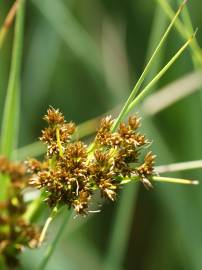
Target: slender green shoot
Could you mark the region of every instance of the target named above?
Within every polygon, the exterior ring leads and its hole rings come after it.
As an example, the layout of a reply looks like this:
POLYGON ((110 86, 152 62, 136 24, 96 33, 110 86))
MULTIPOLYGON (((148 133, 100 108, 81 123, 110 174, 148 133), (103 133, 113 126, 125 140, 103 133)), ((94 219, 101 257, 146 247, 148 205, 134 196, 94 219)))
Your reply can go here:
POLYGON ((199 183, 199 181, 197 180, 182 179, 180 178, 164 177, 157 176, 153 176, 152 179, 154 181, 159 182, 163 182, 175 184, 179 184, 192 185, 198 185, 199 183))
POLYGON ((15 115, 16 109, 16 101, 19 100, 19 94, 17 85, 19 80, 21 66, 22 50, 23 39, 24 17, 24 7, 25 3, 24 0, 19 1, 19 7, 18 9, 15 27, 14 42, 12 54, 11 67, 10 72, 7 92, 4 110, 3 116, 3 120, 1 132, 1 138, 0 145, 1 153, 11 158, 12 151, 14 147, 15 138, 17 135, 15 131, 16 123, 15 115))
MULTIPOLYGON (((11 159, 13 151, 16 146, 17 139, 18 135, 19 117, 19 111, 20 91, 19 93, 20 77, 21 62, 22 54, 23 38, 24 20, 24 16, 25 2, 24 0, 20 0, 16 18, 15 27, 13 47, 12 53, 11 64, 8 86, 5 103, 1 130, 0 147, 0 153, 11 159)), ((0 185, 1 189, 1 198, 4 198, 8 182, 9 181, 7 177, 4 177, 1 181, 0 185)))
POLYGON ((44 255, 44 257, 38 269, 39 270, 44 270, 46 267, 48 263, 50 258, 54 251, 60 239, 63 232, 66 227, 67 223, 69 220, 71 215, 71 211, 65 209, 64 217, 62 223, 59 228, 57 233, 52 243, 48 246, 44 255))
POLYGON ((113 222, 108 245, 106 252, 104 264, 104 270, 110 270, 114 269, 118 270, 122 268, 122 266, 126 253, 129 237, 131 231, 131 227, 135 206, 137 201, 138 193, 138 185, 132 183, 126 186, 125 186, 118 202, 117 209, 113 222))
MULTIPOLYGON (((175 23, 175 26, 177 30, 183 38, 184 39, 186 40, 191 35, 190 28, 186 26, 178 19, 177 19, 175 23)), ((194 39, 190 47, 198 64, 202 65, 202 51, 196 39, 194 39)), ((164 0, 156 0, 162 8, 165 13, 171 19, 173 18, 174 14, 174 12, 168 1, 164 0)))
MULTIPOLYGON (((151 181, 173 183, 173 184, 177 184, 194 185, 198 185, 199 183, 199 181, 198 180, 194 180, 179 178, 168 177, 156 176, 152 176, 150 179, 151 181)), ((124 178, 120 183, 124 185, 131 182, 138 182, 140 181, 139 176, 134 175, 129 178, 124 178)))
POLYGON ((40 235, 39 242, 39 247, 42 244, 46 236, 47 231, 54 218, 55 218, 58 213, 59 210, 57 206, 55 206, 52 210, 50 215, 46 221, 44 226, 40 235))
POLYGON ((139 90, 142 84, 145 79, 147 74, 152 66, 155 58, 165 41, 173 26, 176 20, 181 12, 183 8, 186 3, 186 1, 184 1, 180 6, 178 10, 172 19, 172 20, 162 37, 155 50, 147 64, 140 77, 134 87, 129 97, 119 115, 112 128, 113 132, 117 128, 119 123, 122 121, 128 108, 128 107, 131 103, 135 97, 139 90))
POLYGON ((186 49, 192 41, 195 36, 196 32, 187 40, 187 41, 177 52, 170 60, 161 70, 152 80, 130 104, 127 107, 124 113, 123 117, 124 117, 138 104, 142 101, 151 90, 152 88, 155 84, 166 72, 174 63, 179 57, 186 49))

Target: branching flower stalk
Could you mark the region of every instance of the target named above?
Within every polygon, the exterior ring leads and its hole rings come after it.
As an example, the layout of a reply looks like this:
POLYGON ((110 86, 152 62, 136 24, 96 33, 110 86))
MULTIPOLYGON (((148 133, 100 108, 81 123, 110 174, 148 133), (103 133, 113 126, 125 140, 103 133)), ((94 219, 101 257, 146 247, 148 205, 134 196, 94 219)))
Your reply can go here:
POLYGON ((140 119, 136 116, 128 118, 128 124, 121 123, 117 132, 112 132, 111 129, 114 121, 110 116, 102 119, 94 141, 95 146, 93 152, 87 153, 87 145, 80 141, 71 142, 71 138, 76 129, 75 124, 66 122, 62 113, 57 110, 50 108, 44 118, 48 123, 48 127, 42 131, 42 135, 41 140, 47 144, 47 159, 43 163, 35 160, 28 161, 28 165, 30 172, 34 175, 31 179, 30 184, 35 187, 44 190, 47 195, 46 199, 50 207, 58 207, 66 205, 70 208, 74 208, 77 214, 87 214, 89 209, 90 202, 95 190, 99 190, 102 196, 114 201, 120 188, 122 179, 126 177, 130 178, 132 175, 136 175, 139 179, 147 188, 151 187, 150 178, 153 174, 153 170, 154 156, 151 151, 147 151, 149 142, 138 130, 140 123, 140 119), (141 161, 141 154, 145 156, 141 161))
POLYGON ((0 172, 10 177, 7 200, 2 202, 1 209, 0 236, 1 242, 0 246, 1 252, 4 256, 7 266, 12 268, 19 264, 17 256, 25 246, 31 248, 40 246, 44 241, 48 227, 62 206, 66 206, 74 209, 77 214, 87 215, 90 210, 90 204, 95 191, 99 191, 101 196, 114 202, 120 188, 128 182, 124 178, 131 179, 135 176, 135 181, 139 180, 148 188, 153 187, 150 181, 154 173, 153 168, 154 160, 155 156, 148 149, 149 142, 144 135, 138 132, 140 124, 140 118, 136 116, 128 118, 128 123, 121 123, 117 132, 112 132, 111 129, 114 120, 109 116, 101 120, 94 142, 95 147, 93 151, 88 154, 87 149, 87 145, 80 141, 71 142, 71 138, 77 129, 73 122, 67 123, 60 111, 50 108, 44 118, 49 126, 42 131, 42 135, 40 139, 47 145, 47 152, 44 161, 40 161, 33 159, 27 161, 19 164, 8 161, 5 157, 1 157, 0 162, 0 172), (28 186, 40 189, 45 196, 45 200, 52 209, 52 214, 47 220, 42 230, 31 223, 31 217, 27 214, 26 191, 28 186))

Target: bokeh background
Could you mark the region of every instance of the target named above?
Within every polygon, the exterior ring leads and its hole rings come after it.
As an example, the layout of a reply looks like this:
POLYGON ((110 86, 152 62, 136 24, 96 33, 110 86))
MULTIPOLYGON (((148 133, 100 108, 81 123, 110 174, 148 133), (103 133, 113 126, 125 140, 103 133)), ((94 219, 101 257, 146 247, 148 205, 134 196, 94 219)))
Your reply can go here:
MULTIPOLYGON (((170 21, 157 0, 88 0, 84 1, 74 0, 27 0, 21 82, 21 102, 19 140, 19 149, 36 141, 44 124, 42 118, 49 105, 60 109, 65 115, 67 120, 72 120, 78 124, 111 111, 116 114, 124 103, 142 71, 149 56, 158 43, 163 32, 170 21)), ((76 219, 68 223, 56 250, 46 269, 97 270, 105 269, 172 270, 202 270, 202 186, 187 186, 162 183, 156 183, 153 190, 148 191, 140 185, 130 184, 121 192, 116 203, 104 203, 101 212, 84 219, 76 219)), ((201 122, 202 100, 202 93, 199 86, 200 76, 193 80, 198 83, 194 92, 164 108, 154 115, 149 110, 146 105, 136 109, 142 117, 142 129, 153 142, 152 148, 157 157, 157 165, 201 159, 202 149, 202 126, 201 122)), ((192 52, 188 49, 156 85, 153 92, 157 92, 164 86, 200 69, 200 65, 193 65, 192 52)), ((9 73, 13 36, 13 26, 9 32, 0 55, 0 111, 1 121, 9 73)), ((174 29, 167 40, 156 61, 147 79, 147 83, 152 77, 168 60, 184 42, 179 32, 174 29)), ((197 41, 202 44, 202 19, 201 15, 202 1, 192 0, 187 5, 194 28, 198 26, 197 41)), ((44 247, 38 251, 25 251, 22 257, 22 269, 35 269, 43 255, 44 247)), ((164 175, 202 180, 201 169, 164 175)), ((13 2, 9 0, 1 0, 0 5, 0 23, 2 23, 13 2)), ((63 217, 62 213, 50 230, 47 241, 54 237, 63 217)), ((186 84, 173 85, 171 95, 183 91, 187 84, 192 88, 193 81, 188 80, 186 84)), ((180 0, 167 1, 175 11, 180 0)), ((154 108, 158 107, 163 101, 158 97, 152 104, 154 108)), ((43 215, 45 219, 48 214, 47 208, 43 215)), ((89 137, 83 140, 88 141, 89 137)))

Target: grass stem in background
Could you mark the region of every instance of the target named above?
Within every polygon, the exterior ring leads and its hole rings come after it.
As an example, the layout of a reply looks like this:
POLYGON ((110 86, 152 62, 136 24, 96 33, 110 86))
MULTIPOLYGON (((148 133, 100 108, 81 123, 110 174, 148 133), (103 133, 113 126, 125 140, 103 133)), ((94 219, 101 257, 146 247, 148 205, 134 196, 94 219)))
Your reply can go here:
MULTIPOLYGON (((175 23, 175 26, 177 30, 184 39, 187 40, 191 34, 190 30, 189 28, 190 24, 185 26, 178 18, 175 23), (188 29, 187 27, 188 25, 188 29)), ((198 63, 200 63, 201 66, 202 64, 202 52, 200 47, 195 37, 190 47, 195 58, 198 63)), ((168 2, 169 1, 163 0, 156 0, 162 8, 165 13, 171 19, 172 19, 174 15, 174 10, 173 12, 172 8, 168 2)))
POLYGON ((183 4, 181 4, 178 10, 172 19, 172 20, 159 42, 157 46, 147 64, 140 77, 134 87, 130 95, 122 109, 112 128, 112 131, 115 131, 119 124, 124 118, 126 112, 129 106, 132 102, 139 90, 142 84, 145 79, 147 74, 152 66, 156 56, 164 43, 174 24, 179 15, 183 8, 186 2, 184 0, 183 4))
POLYGON ((198 180, 193 180, 185 179, 177 178, 167 177, 153 176, 152 179, 153 181, 160 182, 168 183, 177 184, 193 185, 198 185, 199 181, 198 183, 198 180))
MULTIPOLYGON (((25 2, 24 0, 20 0, 18 9, 16 17, 14 37, 12 54, 11 63, 8 86, 5 103, 1 130, 0 151, 1 153, 11 159, 13 150, 15 149, 18 136, 19 120, 19 111, 20 93, 19 89, 20 81, 20 75, 22 55, 23 42, 24 20, 24 16, 25 2)), ((0 186, 1 190, 1 198, 5 197, 5 194, 8 182, 8 178, 4 178, 1 182, 0 186)))
POLYGON ((42 244, 46 236, 47 231, 54 218, 55 218, 58 212, 58 208, 56 205, 52 210, 51 214, 50 215, 46 221, 41 233, 39 240, 39 247, 42 244))
POLYGON ((117 211, 115 212, 115 216, 113 222, 109 240, 109 243, 107 247, 104 264, 104 270, 111 270, 115 269, 118 270, 122 269, 123 262, 126 254, 128 244, 129 236, 131 231, 133 216, 134 211, 137 199, 138 191, 138 187, 136 183, 131 183, 123 188, 117 207, 117 211))
POLYGON ((123 116, 125 117, 131 110, 145 98, 157 81, 161 80, 160 79, 166 72, 174 63, 179 57, 186 49, 192 41, 195 35, 194 33, 187 41, 177 52, 170 60, 161 70, 150 82, 141 92, 129 105, 125 111, 123 116))
POLYGON ((7 92, 3 116, 3 120, 1 130, 1 140, 0 145, 1 153, 7 156, 7 157, 11 157, 12 152, 15 147, 14 143, 15 141, 15 136, 17 136, 16 131, 15 133, 16 127, 16 121, 15 114, 18 109, 16 103, 19 99, 20 94, 18 90, 18 84, 20 75, 23 41, 24 19, 24 10, 25 2, 24 0, 20 0, 16 18, 14 39, 12 55, 10 72, 7 92))
POLYGON ((19 0, 16 0, 13 4, 10 10, 7 15, 2 27, 1 26, 0 33, 0 50, 2 47, 4 42, 8 31, 12 24, 16 14, 19 4, 19 0))
POLYGON ((49 245, 48 246, 45 253, 41 263, 38 269, 39 270, 44 270, 46 267, 57 245, 63 232, 67 225, 69 218, 70 220, 71 215, 71 211, 65 209, 64 216, 62 223, 59 228, 58 231, 55 236, 53 242, 49 245))

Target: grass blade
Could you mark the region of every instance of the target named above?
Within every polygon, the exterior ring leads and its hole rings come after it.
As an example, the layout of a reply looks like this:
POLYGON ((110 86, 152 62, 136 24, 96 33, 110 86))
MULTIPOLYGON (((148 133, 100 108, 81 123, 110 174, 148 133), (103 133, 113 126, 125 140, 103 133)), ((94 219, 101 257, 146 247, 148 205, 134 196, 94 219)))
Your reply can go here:
POLYGON ((198 183, 198 180, 192 180, 179 178, 165 177, 155 176, 151 178, 153 179, 151 180, 158 182, 170 183, 174 184, 178 184, 193 185, 198 185, 199 181, 198 183))
POLYGON ((202 84, 202 72, 200 71, 194 71, 196 72, 191 72, 191 73, 181 77, 180 79, 175 80, 175 81, 168 84, 161 89, 160 89, 145 99, 142 106, 144 113, 150 116, 156 115, 165 109, 186 97, 194 93, 199 90, 199 89, 202 84))
POLYGON ((141 92, 129 105, 125 111, 123 116, 127 115, 136 105, 142 101, 151 90, 152 88, 155 84, 166 72, 174 63, 185 50, 189 45, 192 41, 195 34, 191 36, 187 41, 178 51, 171 59, 161 70, 153 79, 141 92))
MULTIPOLYGON (((17 13, 15 26, 15 30, 13 47, 10 72, 5 104, 2 123, 1 132, 0 149, 0 153, 10 158, 12 157, 12 153, 16 145, 18 135, 19 117, 19 109, 20 93, 19 89, 20 83, 20 73, 21 67, 22 49, 23 39, 24 17, 24 11, 25 1, 21 0, 19 3, 19 7, 17 13)), ((4 181, 1 181, 1 197, 2 199, 5 195, 8 179, 4 177, 4 181)))
POLYGON ((128 244, 129 237, 131 230, 131 226, 133 218, 134 209, 136 204, 138 193, 138 186, 133 183, 126 185, 123 190, 119 201, 117 207, 117 209, 112 227, 108 246, 104 263, 104 270, 110 270, 115 269, 117 270, 122 269, 122 265, 125 257, 128 244))
POLYGON ((61 225, 53 241, 47 248, 43 259, 38 269, 39 270, 44 270, 46 267, 57 245, 63 232, 66 227, 67 223, 69 220, 71 216, 71 211, 65 209, 64 217, 61 225))
POLYGON ((19 5, 19 9, 18 9, 15 27, 15 33, 13 49, 12 56, 11 66, 9 79, 7 92, 4 110, 2 126, 1 133, 1 140, 0 145, 1 153, 7 156, 7 157, 11 157, 12 151, 15 146, 15 137, 17 136, 16 131, 16 121, 15 114, 18 109, 19 105, 19 81, 21 65, 22 51, 23 36, 24 14, 24 0, 21 0, 19 5))
POLYGON ((185 4, 185 0, 182 5, 181 4, 178 10, 172 19, 172 20, 162 37, 151 57, 148 62, 140 77, 134 87, 129 97, 119 115, 113 126, 112 130, 115 131, 118 126, 118 124, 122 121, 129 106, 135 97, 139 90, 142 84, 146 77, 146 76, 153 64, 153 62, 156 56, 164 43, 174 24, 179 15, 183 8, 185 4))
MULTIPOLYGON (((195 37, 190 47, 194 56, 196 62, 202 65, 202 52, 200 47, 195 37)), ((185 26, 178 18, 175 23, 175 26, 177 30, 184 39, 187 40, 191 34, 189 27, 187 29, 187 25, 185 26)), ((174 15, 174 12, 171 7, 169 3, 165 0, 156 0, 170 19, 172 19, 174 15)))

